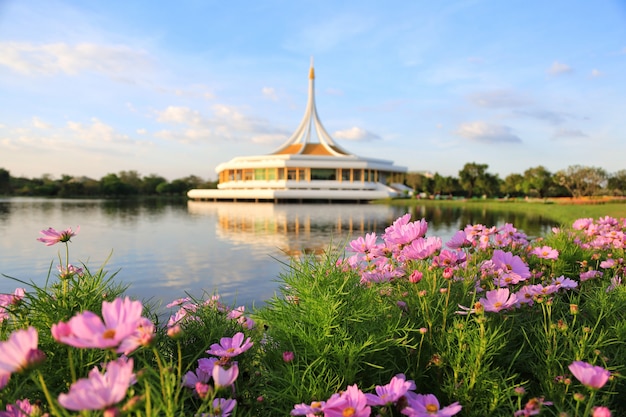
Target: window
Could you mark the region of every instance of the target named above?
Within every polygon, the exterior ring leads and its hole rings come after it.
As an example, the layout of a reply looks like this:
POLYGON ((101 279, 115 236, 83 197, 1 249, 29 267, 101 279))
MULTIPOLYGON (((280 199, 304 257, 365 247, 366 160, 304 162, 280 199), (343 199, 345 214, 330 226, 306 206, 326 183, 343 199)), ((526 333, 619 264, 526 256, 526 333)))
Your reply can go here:
POLYGON ((344 181, 350 181, 350 174, 351 170, 349 169, 341 169, 341 180, 344 181))
POLYGON ((263 167, 262 169, 255 169, 254 172, 254 179, 257 180, 265 180, 266 178, 266 171, 263 167))
POLYGON ((336 178, 336 170, 334 169, 318 169, 312 168, 311 171, 311 180, 335 180, 336 178))

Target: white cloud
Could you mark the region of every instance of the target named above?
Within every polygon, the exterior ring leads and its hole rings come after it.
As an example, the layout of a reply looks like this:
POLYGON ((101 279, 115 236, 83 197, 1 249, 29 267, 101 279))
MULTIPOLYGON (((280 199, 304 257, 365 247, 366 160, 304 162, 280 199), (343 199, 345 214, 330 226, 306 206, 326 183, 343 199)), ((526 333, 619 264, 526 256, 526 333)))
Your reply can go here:
POLYGON ((372 133, 364 129, 355 126, 355 127, 334 132, 333 137, 339 139, 355 141, 364 141, 377 140, 382 139, 377 135, 372 133))
POLYGON ((135 50, 125 45, 104 45, 92 43, 80 43, 72 45, 63 42, 42 44, 37 44, 25 42, 0 42, 0 65, 7 67, 19 73, 29 75, 54 75, 59 74, 76 75, 84 71, 99 73, 115 78, 139 71, 145 71, 150 65, 150 59, 144 51, 135 50))
POLYGON ((512 143, 520 143, 522 142, 520 138, 512 133, 512 129, 506 126, 490 124, 482 121, 476 121, 474 122, 464 123, 460 125, 456 132, 458 135, 474 141, 486 143, 497 143, 501 142, 512 143))
POLYGON ((560 128, 554 133, 552 137, 555 139, 562 138, 579 138, 588 137, 588 135, 581 131, 582 130, 576 129, 560 128))
POLYGON ((548 69, 548 73, 552 75, 561 75, 573 72, 573 70, 569 65, 562 63, 558 61, 554 61, 554 62, 550 68, 548 69))
POLYGON ((493 90, 491 91, 480 92, 469 95, 469 100, 480 107, 497 108, 507 108, 525 106, 531 101, 527 98, 512 91, 504 90, 493 90))
POLYGON ((123 134, 117 133, 113 127, 102 122, 96 118, 91 118, 91 125, 84 125, 79 122, 73 122, 71 121, 67 122, 67 127, 73 132, 77 138, 87 142, 99 143, 104 142, 128 142, 129 140, 128 136, 123 134))
POLYGON ((32 119, 33 125, 35 128, 42 129, 48 129, 52 126, 51 125, 44 122, 40 119, 37 117, 33 117, 32 119))
POLYGON ((275 89, 271 87, 263 87, 262 90, 262 94, 266 97, 270 99, 270 100, 277 101, 278 98, 276 94, 275 89))
POLYGON ((287 140, 288 136, 284 134, 276 133, 274 134, 263 134, 257 135, 252 137, 252 142, 262 144, 274 144, 283 142, 287 140))
POLYGON ((198 125, 202 124, 202 118, 199 112, 191 109, 187 107, 169 106, 163 111, 157 113, 157 121, 164 123, 185 124, 198 126, 198 125))
POLYGON ((600 77, 604 75, 601 71, 597 69, 593 69, 591 72, 591 77, 600 77))
POLYGON ((147 130, 143 128, 141 128, 136 130, 137 134, 141 135, 145 135, 147 132, 147 130))

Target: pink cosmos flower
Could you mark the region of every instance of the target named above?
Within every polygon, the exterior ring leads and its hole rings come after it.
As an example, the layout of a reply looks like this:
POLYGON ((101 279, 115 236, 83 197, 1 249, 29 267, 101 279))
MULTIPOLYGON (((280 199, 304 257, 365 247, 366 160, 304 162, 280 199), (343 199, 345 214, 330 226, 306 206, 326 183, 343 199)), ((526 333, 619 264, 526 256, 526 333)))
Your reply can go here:
POLYGON ((79 232, 80 228, 78 225, 76 232, 73 232, 71 228, 65 229, 67 230, 58 231, 50 227, 46 230, 42 230, 40 233, 44 236, 37 239, 39 241, 45 243, 46 246, 51 246, 57 243, 62 242, 69 242, 71 238, 79 232))
POLYGON ((233 362, 228 365, 224 365, 218 362, 216 362, 213 367, 212 371, 212 375, 214 382, 216 388, 223 387, 227 387, 233 385, 238 376, 239 372, 238 366, 237 362, 233 362))
POLYGON ((376 233, 367 233, 365 237, 359 237, 353 240, 349 244, 349 248, 353 251, 357 253, 362 253, 364 254, 369 252, 376 244, 377 237, 376 233))
POLYGON ((517 302, 517 295, 510 293, 509 288, 501 288, 485 292, 486 298, 481 298, 479 301, 483 307, 484 311, 493 312, 499 312, 506 309, 514 307, 517 302))
POLYGON ((80 379, 71 385, 68 394, 63 393, 59 395, 58 400, 59 404, 67 409, 76 411, 89 410, 102 410, 112 406, 120 402, 124 398, 129 387, 134 379, 132 359, 121 358, 107 364, 105 373, 101 373, 99 369, 95 366, 89 373, 88 378, 80 379))
POLYGON ((510 252, 505 252, 501 250, 495 250, 491 260, 498 275, 499 276, 495 279, 496 285, 503 286, 520 283, 518 282, 525 280, 531 276, 529 268, 519 256, 514 255, 510 252))
POLYGON ((206 353, 221 357, 234 357, 246 351, 251 348, 253 344, 249 336, 243 344, 244 334, 241 332, 237 332, 232 338, 226 337, 220 339, 220 343, 212 344, 206 353))
POLYGON ((591 389, 600 389, 605 385, 611 375, 609 371, 601 367, 592 365, 586 362, 580 361, 575 361, 569 365, 569 369, 576 378, 584 385, 591 389))
POLYGON ((42 361, 44 357, 44 353, 37 348, 38 342, 38 335, 37 330, 32 326, 27 329, 23 329, 17 330, 11 333, 8 340, 0 343, 0 389, 5 387, 8 382, 12 373, 20 372, 33 365, 42 361))
MULTIPOLYGON (((85 311, 74 316, 67 323, 60 322, 52 326, 51 331, 56 341, 79 348, 117 348, 118 353, 129 353, 140 344, 136 340, 124 342, 126 338, 137 337, 137 332, 144 332, 144 336, 150 334, 150 330, 155 328, 146 325, 146 319, 141 317, 143 307, 141 301, 133 301, 128 297, 123 299, 118 298, 111 302, 104 301, 102 305, 102 313, 104 321, 93 312, 85 311)), ((139 341, 143 337, 139 336, 139 341)))
POLYGON ((18 400, 13 404, 6 404, 6 411, 0 412, 0 417, 28 417, 32 415, 41 415, 41 410, 38 405, 31 404, 27 398, 22 400, 18 400))
POLYGON ((217 398, 213 400, 211 411, 208 415, 208 417, 229 417, 233 410, 236 405, 236 399, 231 399, 217 398))
POLYGON ((9 318, 10 316, 9 312, 11 307, 18 304, 23 298, 25 294, 25 290, 22 288, 17 288, 13 294, 0 294, 0 323, 9 318))
POLYGON ((612 415, 610 409, 604 406, 597 406, 599 407, 594 407, 592 410, 592 417, 611 417, 612 415))
POLYGON ((578 286, 578 282, 575 281, 570 279, 563 276, 559 276, 561 277, 553 278, 551 285, 552 285, 556 286, 559 290, 563 289, 567 290, 576 288, 578 286))
POLYGON ((538 247, 533 249, 530 253, 531 254, 536 256, 542 259, 556 260, 557 259, 559 254, 558 250, 552 248, 548 246, 541 246, 543 247, 538 247))
POLYGON ((286 351, 282 353, 283 361, 288 363, 289 362, 293 361, 295 357, 294 352, 290 351, 286 351))
POLYGON ((582 272, 579 274, 580 280, 584 282, 584 281, 595 278, 600 278, 603 276, 603 272, 595 270, 588 270, 590 271, 582 272))
POLYGON ((402 249, 401 254, 402 259, 416 260, 425 259, 432 255, 441 248, 442 244, 441 238, 437 237, 429 237, 427 238, 418 238, 412 241, 402 249))
POLYGON ((345 391, 339 395, 332 396, 326 403, 323 409, 325 417, 342 417, 346 416, 359 417, 369 417, 371 414, 371 409, 367 404, 367 400, 365 394, 354 385, 348 387, 345 391))
POLYGON ((388 384, 384 386, 376 386, 375 388, 376 394, 365 394, 367 400, 367 404, 371 406, 383 406, 395 403, 410 390, 414 390, 416 387, 414 381, 410 380, 406 380, 404 374, 395 375, 388 384))
POLYGON ((409 222, 411 215, 408 213, 397 219, 392 225, 387 227, 383 236, 383 238, 386 242, 399 245, 407 244, 420 237, 426 236, 427 228, 427 222, 423 219, 419 221, 409 222))
POLYGON ((401 410, 401 413, 410 417, 431 417, 435 416, 444 417, 450 417, 460 412, 462 408, 458 401, 446 407, 441 408, 438 400, 435 395, 429 394, 424 395, 412 393, 410 390, 407 394, 408 406, 401 410))
POLYGON ((530 416, 539 415, 541 411, 543 405, 552 405, 553 403, 548 401, 544 401, 544 397, 534 397, 529 400, 525 405, 523 409, 519 410, 514 413, 514 417, 526 417, 530 416))
POLYGON ((453 236, 446 244, 446 246, 452 249, 457 249, 471 246, 471 241, 467 237, 467 233, 463 230, 459 230, 453 236))
POLYGON ((295 405, 293 410, 290 413, 291 416, 298 416, 302 415, 309 416, 316 416, 323 412, 323 407, 324 409, 326 403, 323 401, 315 401, 310 404, 303 403, 295 405))

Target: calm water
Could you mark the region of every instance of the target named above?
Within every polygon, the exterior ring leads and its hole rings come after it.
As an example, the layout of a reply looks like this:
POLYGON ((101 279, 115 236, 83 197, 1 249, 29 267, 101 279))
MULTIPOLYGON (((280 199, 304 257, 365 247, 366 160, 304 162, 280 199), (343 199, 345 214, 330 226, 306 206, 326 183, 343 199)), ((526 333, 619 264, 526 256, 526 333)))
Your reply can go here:
MULTIPOLYGON (((128 293, 139 298, 167 302, 190 293, 199 297, 205 292, 217 292, 229 303, 258 305, 272 296, 278 285, 277 278, 287 268, 283 262, 302 253, 320 253, 332 244, 345 244, 347 240, 374 231, 380 233, 397 218, 406 213, 408 209, 381 205, 309 205, 191 202, 180 203, 22 198, 0 199, 0 273, 42 285, 52 264, 55 273, 59 254, 64 255, 64 246, 58 245, 48 247, 37 241, 40 230, 50 227, 61 229, 80 226, 80 231, 70 244, 70 263, 77 265, 83 263, 95 271, 109 258, 105 269, 111 272, 119 271, 116 280, 130 284, 128 293)), ((429 223, 428 236, 440 236, 445 240, 467 224, 501 225, 510 222, 530 235, 544 234, 553 224, 542 219, 510 214, 497 214, 458 208, 426 207, 411 208, 413 219, 425 218, 429 223)), ((0 292, 11 292, 19 285, 13 280, 0 276, 0 292)))

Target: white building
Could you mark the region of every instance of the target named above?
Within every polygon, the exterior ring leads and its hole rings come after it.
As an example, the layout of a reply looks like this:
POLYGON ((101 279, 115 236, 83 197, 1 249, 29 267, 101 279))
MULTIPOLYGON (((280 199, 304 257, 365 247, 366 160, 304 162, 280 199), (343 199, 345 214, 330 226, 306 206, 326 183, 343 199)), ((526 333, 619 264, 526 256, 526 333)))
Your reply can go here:
POLYGON ((313 62, 311 64, 307 105, 303 119, 293 135, 280 147, 268 155, 237 157, 216 167, 218 175, 218 189, 193 189, 188 192, 188 197, 193 200, 218 201, 270 201, 274 202, 289 201, 301 202, 306 201, 351 201, 356 202, 397 197, 407 192, 391 182, 393 174, 403 174, 407 171, 406 167, 395 166, 392 161, 359 157, 345 150, 334 141, 325 129, 319 119, 315 103, 314 76, 313 62))

